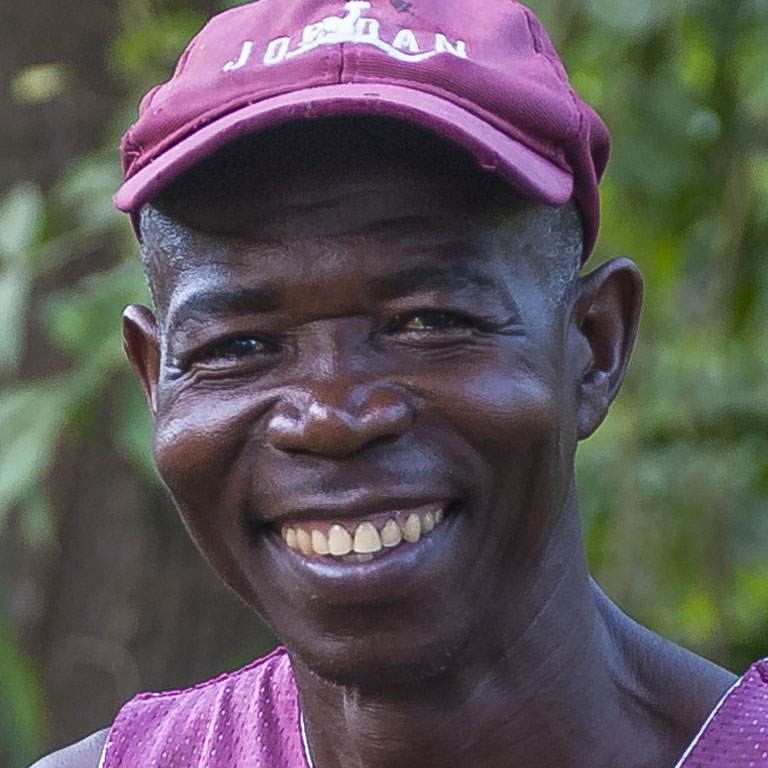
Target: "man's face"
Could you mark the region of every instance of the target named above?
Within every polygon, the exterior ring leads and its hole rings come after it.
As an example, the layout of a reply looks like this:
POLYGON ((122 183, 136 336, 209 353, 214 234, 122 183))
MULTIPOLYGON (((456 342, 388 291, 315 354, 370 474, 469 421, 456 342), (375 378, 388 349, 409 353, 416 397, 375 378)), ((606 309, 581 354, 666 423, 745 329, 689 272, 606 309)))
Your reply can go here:
POLYGON ((206 235, 154 213, 145 218, 144 240, 155 261, 154 289, 158 306, 159 368, 153 390, 157 465, 192 535, 218 572, 260 614, 289 649, 319 674, 342 682, 405 679, 444 667, 478 632, 514 631, 515 600, 531 586, 571 485, 571 466, 577 437, 574 363, 567 354, 571 303, 550 273, 555 258, 571 263, 579 258, 562 232, 573 232, 563 213, 526 204, 480 205, 472 184, 412 176, 403 169, 376 172, 297 173, 268 185, 253 199, 239 202, 225 217, 226 234, 206 235))

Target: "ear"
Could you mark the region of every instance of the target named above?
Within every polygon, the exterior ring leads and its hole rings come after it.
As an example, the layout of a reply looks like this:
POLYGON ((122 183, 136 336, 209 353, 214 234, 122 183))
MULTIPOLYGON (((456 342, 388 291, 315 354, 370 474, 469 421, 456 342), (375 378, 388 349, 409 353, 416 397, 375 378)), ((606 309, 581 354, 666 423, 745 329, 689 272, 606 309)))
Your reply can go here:
POLYGON ((156 319, 152 312, 145 307, 137 305, 130 305, 123 311, 123 338, 125 352, 145 394, 153 419, 156 413, 157 400, 156 396, 160 370, 160 353, 159 336, 156 319))
POLYGON ((622 383, 636 337, 642 303, 643 286, 641 274, 634 263, 627 259, 618 259, 607 263, 580 279, 577 299, 574 305, 573 327, 576 332, 576 360, 578 415, 578 437, 585 440, 601 425, 622 383))

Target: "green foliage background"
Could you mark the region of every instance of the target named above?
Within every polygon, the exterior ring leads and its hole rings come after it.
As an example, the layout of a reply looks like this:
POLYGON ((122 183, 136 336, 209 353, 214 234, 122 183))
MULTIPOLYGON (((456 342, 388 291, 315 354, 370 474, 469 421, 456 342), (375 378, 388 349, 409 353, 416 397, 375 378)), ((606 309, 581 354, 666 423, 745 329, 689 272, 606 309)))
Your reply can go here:
MULTIPOLYGON (((577 90, 601 112, 614 136, 614 153, 603 191, 604 217, 600 244, 591 266, 618 254, 635 258, 646 278, 646 302, 638 348, 624 388, 604 427, 580 449, 578 475, 589 555, 596 578, 628 613, 656 630, 738 671, 768 652, 768 517, 765 513, 768 490, 768 331, 767 292, 768 204, 768 2, 756 0, 531 0, 562 53, 577 90)), ((121 34, 104 53, 104 61, 129 93, 99 153, 78 159, 47 196, 25 181, 0 194, 0 372, 8 383, 0 394, 0 530, 12 511, 19 513, 31 548, 55 545, 57 528, 44 485, 62 435, 73 445, 88 432, 95 405, 108 386, 117 412, 115 440, 127 458, 146 470, 147 482, 155 482, 149 454, 150 428, 137 387, 131 384, 122 353, 115 308, 147 298, 136 248, 127 222, 112 210, 111 197, 119 182, 118 138, 133 118, 139 96, 151 85, 170 76, 175 59, 205 19, 182 1, 120 0, 121 34), (49 273, 74 260, 94 241, 109 243, 116 256, 108 268, 86 275, 74 291, 44 296, 42 315, 30 317, 32 289, 49 273), (48 379, 24 380, 17 373, 31 322, 38 323, 69 362, 66 371, 48 379)), ((0 739, 11 745, 11 766, 24 766, 45 741, 40 673, 17 643, 0 593, 0 730, 0 739)), ((17 99, 30 103, 57 97, 67 64, 62 62, 16 72, 12 84, 17 99)))

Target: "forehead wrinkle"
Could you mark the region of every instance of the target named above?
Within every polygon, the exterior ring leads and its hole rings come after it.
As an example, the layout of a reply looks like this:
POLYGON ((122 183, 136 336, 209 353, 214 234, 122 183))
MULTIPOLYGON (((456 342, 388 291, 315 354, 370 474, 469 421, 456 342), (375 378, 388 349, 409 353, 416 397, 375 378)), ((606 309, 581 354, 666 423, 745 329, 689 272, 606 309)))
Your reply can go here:
POLYGON ((458 244, 466 244, 466 238, 461 238, 460 243, 456 242, 456 235, 461 233, 452 231, 457 229, 457 216, 421 216, 410 213, 399 215, 394 214, 390 217, 383 217, 371 223, 361 225, 341 234, 352 237, 373 238, 389 243, 399 241, 405 249, 418 244, 418 248, 438 248, 442 246, 454 247, 458 244))

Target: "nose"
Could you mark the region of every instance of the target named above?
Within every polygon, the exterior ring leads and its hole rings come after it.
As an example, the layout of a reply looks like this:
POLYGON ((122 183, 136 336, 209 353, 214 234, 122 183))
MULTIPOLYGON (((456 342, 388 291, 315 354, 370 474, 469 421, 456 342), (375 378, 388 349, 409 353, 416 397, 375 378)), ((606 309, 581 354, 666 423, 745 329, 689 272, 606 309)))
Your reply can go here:
POLYGON ((267 426, 267 440, 275 448, 284 452, 313 454, 336 458, 348 456, 376 442, 397 437, 407 429, 412 420, 413 410, 407 392, 396 386, 357 387, 349 389, 336 382, 327 382, 289 393, 281 400, 270 415, 267 426))

